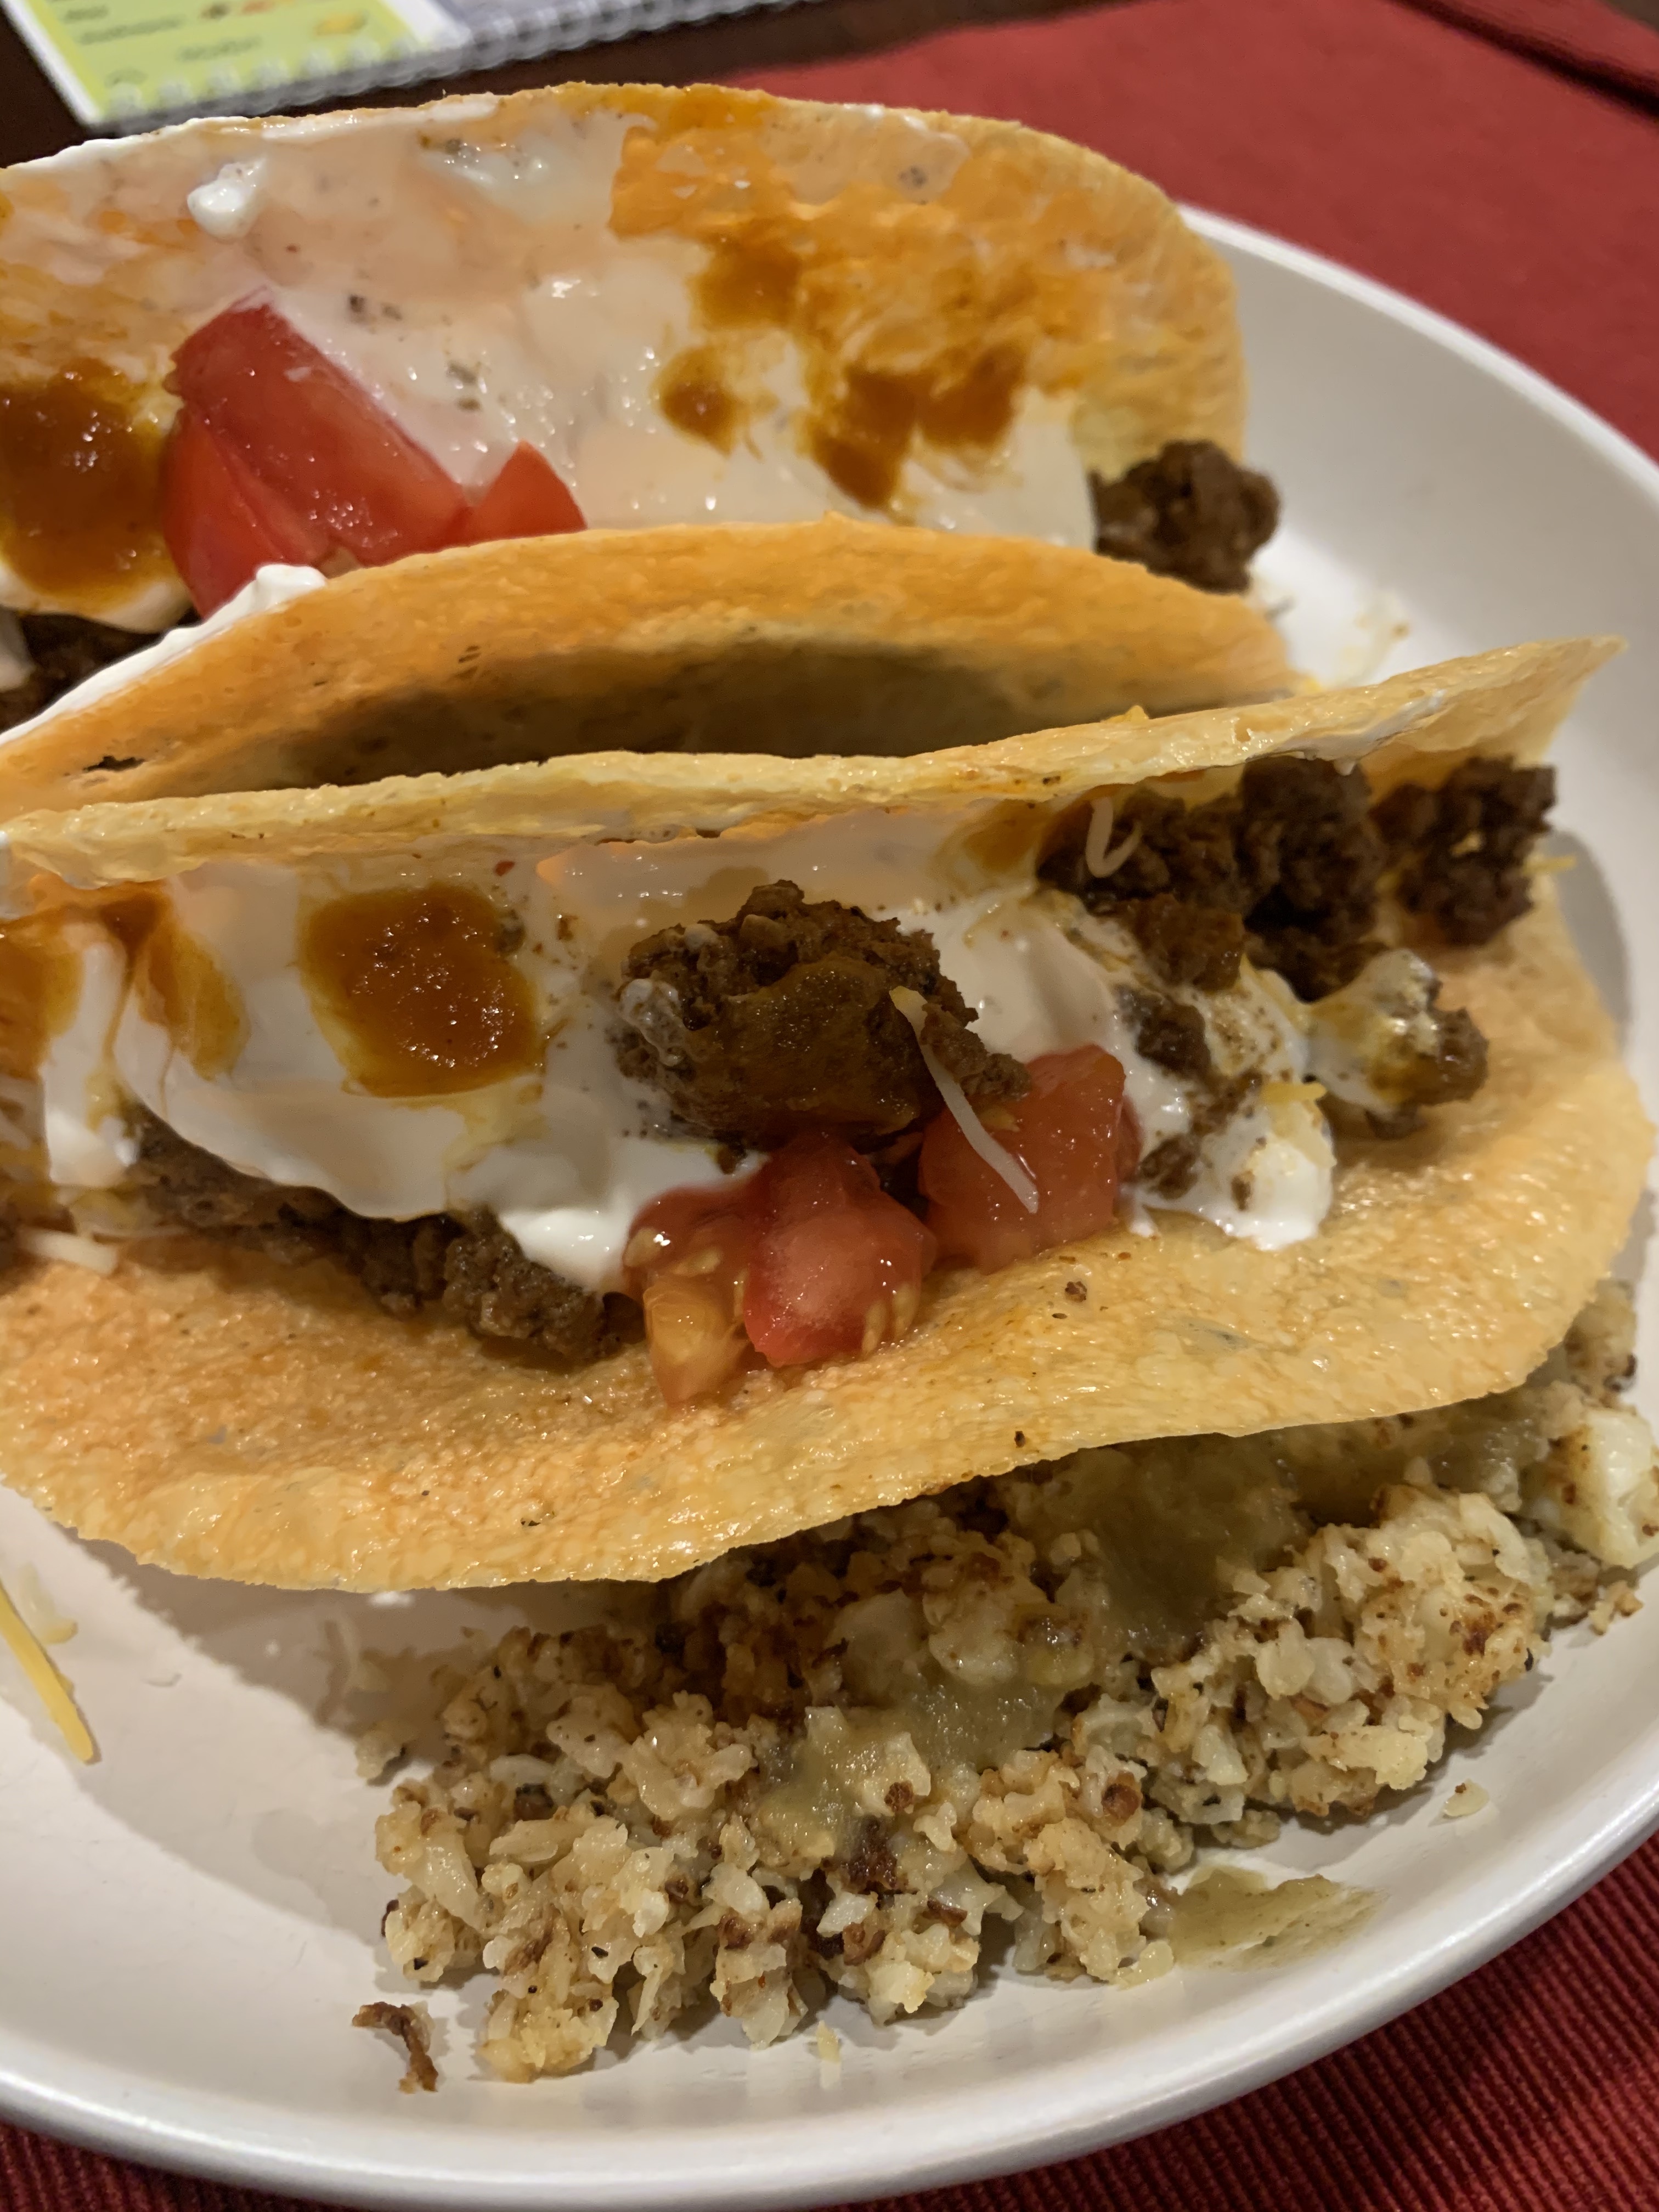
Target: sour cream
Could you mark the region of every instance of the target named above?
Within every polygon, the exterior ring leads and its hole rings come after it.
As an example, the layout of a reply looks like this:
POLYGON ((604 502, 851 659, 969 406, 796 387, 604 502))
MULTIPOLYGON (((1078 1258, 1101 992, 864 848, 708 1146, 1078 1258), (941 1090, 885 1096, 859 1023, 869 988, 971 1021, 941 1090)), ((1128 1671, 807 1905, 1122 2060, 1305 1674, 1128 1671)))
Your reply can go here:
MULTIPOLYGON (((162 887, 173 921, 216 964, 241 1012, 240 1042, 229 1065, 204 1069, 119 982, 112 946, 84 953, 80 1008, 44 1071, 51 1172, 62 1187, 106 1188, 119 1180, 131 1147, 109 1104, 123 1091, 228 1166, 282 1184, 321 1189, 365 1218, 407 1219, 441 1211, 493 1212, 530 1257, 588 1290, 617 1289, 629 1226, 646 1203, 672 1188, 719 1183, 732 1163, 673 1126, 659 1094, 624 1076, 616 1057, 617 988, 628 951, 645 936, 675 921, 726 920, 759 884, 781 879, 931 934, 989 1047, 1023 1058, 1097 1043, 1121 1060, 1146 1152, 1193 1129, 1204 1093, 1138 1051, 1131 992, 1160 990, 1132 935, 1019 873, 991 879, 972 859, 972 810, 955 820, 896 812, 846 816, 787 832, 565 847, 521 840, 482 843, 453 855, 283 866, 234 860, 197 869, 162 887), (532 988, 545 1050, 539 1065, 441 1096, 370 1096, 342 1059, 301 969, 305 915, 337 896, 441 884, 482 892, 523 932, 511 960, 532 988)), ((1218 1075, 1253 1077, 1231 1121, 1201 1140, 1197 1176, 1170 1204, 1268 1249, 1313 1234, 1330 1204, 1333 1149, 1308 1073, 1309 1024, 1288 991, 1245 966, 1232 991, 1184 997, 1202 1013, 1218 1075)))
POLYGON ((74 931, 80 951, 80 987, 74 1015, 69 1025, 51 1041, 40 1075, 41 1116, 49 1175, 58 1185, 79 1191, 110 1188, 119 1183, 136 1157, 136 1148, 119 1110, 119 1094, 111 1080, 110 1042, 125 998, 125 963, 118 946, 100 932, 82 925, 74 931))
MULTIPOLYGON (((261 568, 250 582, 204 620, 173 628, 150 644, 99 670, 67 691, 40 714, 0 733, 0 746, 39 729, 42 725, 67 710, 78 709, 122 691, 135 682, 194 649, 203 641, 221 634, 249 616, 284 605, 323 586, 327 580, 316 568, 272 564, 261 568)), ((7 687, 3 659, 0 659, 0 690, 7 687)), ((28 673, 26 665, 14 679, 20 684, 28 673)), ((0 653, 4 653, 5 636, 0 630, 0 653)))

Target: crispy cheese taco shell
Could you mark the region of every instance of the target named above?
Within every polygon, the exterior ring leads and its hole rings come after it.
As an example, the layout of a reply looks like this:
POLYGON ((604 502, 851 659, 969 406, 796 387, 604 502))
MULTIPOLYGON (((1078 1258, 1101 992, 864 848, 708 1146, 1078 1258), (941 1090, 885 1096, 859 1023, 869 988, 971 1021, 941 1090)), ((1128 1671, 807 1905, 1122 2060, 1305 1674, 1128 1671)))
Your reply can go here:
MULTIPOLYGON (((727 453, 777 409, 781 368, 799 382, 786 453, 813 455, 850 510, 907 514, 904 468, 922 447, 982 475, 1029 395, 1050 406, 1080 468, 1113 478, 1174 440, 1209 440, 1237 453, 1243 423, 1244 379, 1230 272, 1156 187, 1094 153, 1006 122, 787 100, 731 88, 571 85, 395 110, 252 121, 210 119, 0 172, 0 384, 28 389, 60 373, 119 374, 120 404, 157 446, 177 405, 165 387, 173 351, 195 328, 253 293, 294 291, 304 316, 349 301, 357 319, 458 309, 459 338, 577 270, 601 319, 618 305, 613 279, 628 256, 678 259, 675 358, 714 385, 727 453), (228 167, 258 186, 243 220, 204 231, 186 201, 228 167)), ((62 529, 35 544, 0 515, 0 549, 23 587, 15 602, 114 618, 174 574, 158 535, 125 547, 118 573, 92 542, 81 560, 62 529)), ((681 428, 660 390, 654 428, 669 440, 698 434, 681 428)))
MULTIPOLYGON (((722 1400, 666 1410, 638 1349, 565 1376, 429 1320, 392 1321, 325 1265, 296 1272, 185 1237, 137 1247, 108 1278, 65 1263, 21 1266, 0 1289, 0 1468, 56 1518, 175 1570, 273 1583, 384 1589, 565 1577, 660 1577, 732 1547, 1085 1445, 1165 1434, 1344 1420, 1455 1401, 1515 1384, 1560 1337, 1618 1249, 1640 1187, 1650 1133, 1607 1021, 1541 878, 1537 908, 1484 949, 1437 954, 1449 1003, 1466 1005, 1491 1043, 1490 1079, 1474 1100, 1439 1109, 1418 1137, 1343 1148, 1332 1213, 1316 1237, 1267 1254, 1183 1216, 1164 1216, 1154 1238, 1118 1229, 994 1275, 936 1275, 913 1334, 866 1360, 791 1374, 752 1374, 722 1400)), ((1060 804, 1088 789, 1291 749, 1364 758, 1375 784, 1439 775, 1474 750, 1533 759, 1608 641, 1573 641, 1480 656, 1354 692, 1151 723, 1133 720, 915 760, 817 761, 604 757, 341 792, 240 794, 40 815, 11 826, 13 862, 90 884, 158 876, 233 852, 277 860, 373 846, 440 854, 453 840, 506 830, 598 836, 809 815, 854 805, 1060 804)))
MULTIPOLYGON (((112 1277, 62 1263, 23 1265, 0 1291, 0 1462, 12 1483, 61 1520, 179 1571, 274 1583, 392 1589, 544 1577, 659 1577, 748 1542, 1078 1448, 1133 1437, 1377 1416, 1513 1386, 1559 1337, 1620 1245, 1648 1156, 1648 1126, 1593 988, 1542 882, 1537 908, 1483 950, 1439 956, 1449 1003, 1467 1006, 1492 1046, 1487 1086, 1407 1141, 1346 1146, 1328 1224, 1308 1243, 1262 1253, 1187 1217, 1165 1217, 1152 1240, 1116 1230, 995 1274, 931 1278, 919 1328, 871 1359, 796 1374, 753 1374, 721 1401, 668 1412, 638 1350, 562 1376, 432 1321, 393 1321, 327 1267, 299 1273, 186 1238, 135 1249, 112 1277)), ((1609 641, 1566 641, 1486 654, 1343 696, 1053 733, 908 762, 597 757, 343 792, 240 794, 38 816, 11 826, 12 862, 92 884, 162 875, 233 851, 279 860, 377 846, 433 854, 475 835, 542 829, 598 836, 910 803, 1062 803, 1088 789, 1296 748, 1364 758, 1374 784, 1442 774, 1471 751, 1534 758, 1609 641)))
POLYGON ((1243 598, 1204 593, 1133 565, 1034 541, 894 531, 836 518, 815 523, 600 532, 459 550, 351 574, 286 605, 252 616, 106 696, 63 709, 0 746, 0 817, 40 808, 367 781, 611 750, 892 756, 937 751, 1144 708, 1152 716, 1279 696, 1296 686, 1276 630, 1243 598))
POLYGON ((1465 1399, 1516 1384, 1560 1337, 1616 1252, 1640 1188, 1650 1133, 1602 1012, 1548 895, 1492 947, 1443 959, 1447 1001, 1467 1005, 1491 1042, 1491 1077, 1475 1100, 1440 1110, 1421 1137, 1347 1151, 1332 1214, 1315 1239, 1267 1255, 1183 1216, 1164 1217, 1152 1239, 1116 1230, 994 1275, 933 1278, 918 1327, 902 1342, 851 1364, 748 1377, 729 1399, 665 1410, 639 1349, 565 1378, 489 1350, 451 1326, 389 1319, 325 1265, 298 1273, 189 1239, 154 1243, 107 1277, 61 1262, 15 1270, 0 1297, 0 1461, 10 1482, 58 1520, 175 1571, 272 1584, 384 1589, 572 1577, 661 1577, 747 1544, 1081 1447, 1139 1437, 1351 1419, 1465 1399))
POLYGON ((225 858, 253 858, 279 865, 347 854, 416 854, 434 860, 475 839, 545 836, 556 842, 720 832, 744 825, 776 829, 857 809, 983 809, 985 828, 1158 776, 1232 769, 1273 751, 1297 751, 1344 763, 1362 759, 1376 791, 1409 778, 1436 785, 1462 757, 1481 750, 1528 763, 1540 759, 1581 684, 1621 646, 1615 638, 1562 640, 1506 648, 1410 672, 1369 686, 1151 720, 1138 714, 915 757, 883 753, 787 758, 732 752, 716 742, 702 753, 594 752, 457 775, 426 774, 352 787, 232 792, 27 812, 7 822, 0 838, 0 908, 27 902, 29 875, 41 870, 80 888, 155 879, 225 858))

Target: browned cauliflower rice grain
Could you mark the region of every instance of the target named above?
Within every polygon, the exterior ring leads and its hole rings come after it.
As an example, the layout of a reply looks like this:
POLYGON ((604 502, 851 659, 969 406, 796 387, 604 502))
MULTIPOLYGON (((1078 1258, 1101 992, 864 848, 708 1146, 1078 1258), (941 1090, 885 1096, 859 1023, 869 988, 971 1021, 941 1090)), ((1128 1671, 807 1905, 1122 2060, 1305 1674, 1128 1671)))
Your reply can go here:
POLYGON ((1626 1571, 1659 1548, 1659 1493, 1651 1433, 1615 1394, 1630 1370, 1633 1325, 1626 1294, 1607 1285, 1546 1366, 1519 1390, 1433 1413, 1237 1439, 1194 1437, 1094 1451, 727 1557, 652 1594, 647 1620, 546 1636, 516 1628, 443 1710, 448 1754, 431 1774, 400 1782, 377 1829, 380 1863, 408 1884, 384 1922, 391 1956, 418 1984, 481 1968, 497 1978, 481 2046, 490 2068, 514 2081, 577 2069, 617 2030, 648 2039, 708 1998, 763 2046, 798 2027, 829 1987, 862 2001, 877 2021, 961 2002, 975 1984, 988 1921, 1010 1923, 1019 1969, 1131 1985, 1169 1971, 1171 1878, 1205 1845, 1269 1842, 1285 1814, 1369 1815, 1383 1793, 1412 1789, 1443 1754, 1448 1721, 1478 1728, 1494 1692, 1532 1665, 1553 1624, 1633 1610, 1626 1571))

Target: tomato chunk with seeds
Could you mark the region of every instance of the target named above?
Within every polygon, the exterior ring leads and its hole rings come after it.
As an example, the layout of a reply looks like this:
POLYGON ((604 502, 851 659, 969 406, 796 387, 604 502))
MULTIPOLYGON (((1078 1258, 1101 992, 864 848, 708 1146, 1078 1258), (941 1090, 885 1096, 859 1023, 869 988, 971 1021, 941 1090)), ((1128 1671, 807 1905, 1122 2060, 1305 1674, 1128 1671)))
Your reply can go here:
POLYGON ((1118 1060, 1096 1046, 1040 1056, 1030 1064, 1032 1087, 1022 1100, 998 1110, 989 1133, 1023 1165, 1036 1187, 1039 1202, 1034 1213, 971 1146, 948 1111, 936 1116, 924 1133, 918 1177, 943 1257, 964 1261, 987 1272, 1108 1227, 1115 1217, 1121 1183, 1134 1172, 1139 1153, 1139 1133, 1124 1095, 1124 1073, 1118 1060))
POLYGON ((465 518, 452 543, 469 544, 572 532, 586 529, 585 519, 568 488, 536 447, 521 442, 465 518))
POLYGON ((307 523, 366 565, 378 565, 450 543, 467 516, 465 495, 437 461, 396 424, 365 387, 308 342, 270 303, 231 307, 194 332, 177 351, 173 380, 189 416, 204 422, 307 523))
POLYGON ((644 1208, 635 1223, 624 1255, 625 1286, 642 1304, 650 1363, 659 1388, 668 1404, 679 1405, 715 1389, 749 1363, 753 1352, 743 1324, 744 1291, 749 1258, 750 1230, 742 1203, 750 1179, 732 1187, 672 1190, 644 1208))
POLYGON ((874 1169, 844 1139, 810 1133, 796 1138, 770 1158, 754 1177, 747 1204, 752 1238, 743 1316, 750 1340, 772 1365, 790 1365, 872 1352, 881 1342, 903 1335, 916 1317, 922 1281, 936 1258, 935 1237, 923 1222, 883 1192, 874 1169))
POLYGON ((723 1188, 672 1191, 641 1210, 624 1255, 625 1286, 641 1301, 653 1372, 667 1401, 682 1404, 729 1380, 757 1352, 772 1365, 792 1365, 866 1353, 908 1332, 919 1310, 921 1284, 938 1253, 933 1234, 917 1217, 884 1193, 873 1167, 843 1139, 810 1132, 793 1139, 754 1174, 723 1188))
POLYGON ((207 617, 252 580, 258 568, 268 563, 314 565, 330 551, 330 541, 260 480, 237 453, 198 417, 185 414, 165 449, 162 470, 162 531, 170 553, 199 613, 207 617))

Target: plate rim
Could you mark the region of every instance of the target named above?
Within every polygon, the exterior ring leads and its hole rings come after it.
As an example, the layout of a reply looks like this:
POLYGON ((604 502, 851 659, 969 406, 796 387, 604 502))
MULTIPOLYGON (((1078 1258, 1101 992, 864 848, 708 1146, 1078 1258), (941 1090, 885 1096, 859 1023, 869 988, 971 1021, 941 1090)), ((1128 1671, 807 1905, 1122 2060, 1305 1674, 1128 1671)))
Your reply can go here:
MULTIPOLYGON (((1143 2136, 1240 2097, 1364 2036, 1474 1970, 1583 1894, 1659 1826, 1659 1768, 1639 1737, 1597 1778, 1594 1797, 1606 1810, 1587 1831, 1563 1840, 1547 1826, 1522 1850, 1526 1881, 1471 1918, 1464 1899, 1423 1908, 1425 1920, 1455 1918, 1425 1947, 1403 1946, 1398 1964, 1372 1977, 1357 2002, 1340 1972, 1330 1972, 1293 2030, 1252 2028, 1218 2069, 1212 2056, 1188 2062, 1130 2112, 1091 2112, 1088 2053, 1051 2073, 1047 2095, 1034 2116, 937 2087, 908 2097, 901 2111, 862 2114, 852 2130, 839 2115, 744 2124, 740 2139, 681 2129, 653 2134, 650 2162, 563 2179, 545 2171, 547 2136, 526 2133, 515 2171, 489 2172, 457 2164, 436 2130, 408 2130, 402 2162, 352 2152, 349 2138, 384 2133, 388 2124, 322 2123, 307 2137, 279 2140, 273 2108, 207 2092, 170 2091, 135 2106, 131 2077, 97 2062, 60 2064, 57 2081, 40 2078, 40 2048, 0 2026, 0 2118, 110 2156, 237 2185, 410 2212, 530 2212, 555 2203, 574 2212, 701 2212, 714 2201, 735 2209, 825 2205, 921 2190, 1056 2162, 1143 2136), (720 2166, 713 2187, 702 2177, 716 2142, 720 2166), (811 2172, 803 2172, 802 2135, 811 2136, 811 2172)), ((1457 356, 1551 418, 1607 464, 1651 506, 1659 532, 1659 464, 1587 405, 1501 348, 1407 295, 1320 254, 1230 217, 1183 206, 1184 216, 1205 239, 1349 299, 1457 356)), ((478 2131, 460 2123, 451 2132, 459 2143, 478 2131)))

